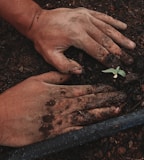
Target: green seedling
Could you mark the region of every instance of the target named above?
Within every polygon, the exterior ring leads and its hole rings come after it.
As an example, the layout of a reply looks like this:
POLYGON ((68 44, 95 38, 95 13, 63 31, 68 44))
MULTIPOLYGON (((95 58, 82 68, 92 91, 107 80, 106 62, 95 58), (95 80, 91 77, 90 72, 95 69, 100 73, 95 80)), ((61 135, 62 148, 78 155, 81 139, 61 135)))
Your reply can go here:
POLYGON ((124 70, 120 69, 120 67, 119 65, 116 69, 112 68, 107 69, 102 71, 104 73, 112 73, 114 75, 113 78, 117 78, 118 76, 119 75, 123 77, 127 76, 126 75, 126 72, 124 70))

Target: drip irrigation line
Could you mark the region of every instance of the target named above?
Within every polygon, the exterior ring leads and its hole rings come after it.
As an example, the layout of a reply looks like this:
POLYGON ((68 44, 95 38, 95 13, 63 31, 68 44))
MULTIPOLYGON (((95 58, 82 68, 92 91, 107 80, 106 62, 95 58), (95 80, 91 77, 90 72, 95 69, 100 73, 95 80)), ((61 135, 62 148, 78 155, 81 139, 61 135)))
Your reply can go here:
POLYGON ((141 110, 121 116, 115 118, 109 119, 105 121, 87 126, 79 130, 75 131, 71 131, 71 132, 60 135, 54 138, 27 146, 12 150, 3 156, 0 157, 0 160, 35 160, 33 159, 41 158, 50 154, 58 152, 74 147, 82 145, 86 143, 94 141, 104 137, 111 136, 119 132, 136 126, 143 125, 144 123, 144 109, 141 109, 141 110))

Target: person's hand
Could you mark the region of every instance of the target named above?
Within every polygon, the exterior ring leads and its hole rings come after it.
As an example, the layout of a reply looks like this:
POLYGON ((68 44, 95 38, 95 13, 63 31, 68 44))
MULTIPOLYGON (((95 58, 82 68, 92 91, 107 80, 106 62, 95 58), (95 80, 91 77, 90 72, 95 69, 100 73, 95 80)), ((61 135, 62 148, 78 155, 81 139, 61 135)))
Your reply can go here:
POLYGON ((114 90, 112 87, 104 85, 98 86, 85 85, 81 86, 80 85, 76 86, 57 85, 55 84, 61 83, 68 79, 68 75, 64 75, 56 72, 50 72, 37 76, 31 77, 21 83, 6 91, 0 95, 0 144, 10 146, 21 146, 26 145, 46 139, 72 130, 76 130, 81 128, 85 125, 102 120, 117 115, 120 111, 125 101, 126 95, 123 93, 114 90))
POLYGON ((47 62, 51 64, 55 67, 60 71, 66 73, 73 73, 80 74, 82 71, 82 67, 76 62, 65 57, 63 52, 71 46, 74 46, 78 48, 82 49, 87 52, 87 53, 101 62, 105 65, 109 64, 111 59, 111 55, 116 55, 121 58, 127 63, 132 63, 132 58, 124 53, 118 45, 131 49, 135 48, 135 43, 124 36, 118 31, 115 29, 121 29, 123 30, 127 28, 127 25, 124 23, 104 14, 83 8, 72 9, 64 8, 49 10, 41 10, 36 14, 30 29, 26 34, 34 43, 36 49, 44 58, 47 62))

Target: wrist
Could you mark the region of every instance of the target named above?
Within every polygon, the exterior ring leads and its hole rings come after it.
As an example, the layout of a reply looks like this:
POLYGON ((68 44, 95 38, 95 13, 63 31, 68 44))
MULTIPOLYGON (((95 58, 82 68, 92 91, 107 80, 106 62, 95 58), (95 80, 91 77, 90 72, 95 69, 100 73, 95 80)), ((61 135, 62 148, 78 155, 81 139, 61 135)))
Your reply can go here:
POLYGON ((24 35, 27 36, 27 34, 31 28, 33 24, 33 22, 37 14, 39 14, 41 12, 41 8, 39 7, 34 7, 36 8, 32 9, 33 10, 26 13, 21 13, 17 16, 16 21, 15 21, 13 26, 20 32, 24 35))
POLYGON ((36 14, 40 12, 42 10, 40 6, 33 1, 31 0, 20 0, 22 1, 13 0, 11 1, 13 2, 9 3, 9 0, 1 0, 0 5, 0 14, 2 18, 3 18, 11 24, 20 32, 25 35, 26 35, 29 30, 30 29, 36 14), (11 4, 12 3, 13 3, 13 7, 11 7, 11 4))
MULTIPOLYGON (((35 13, 35 15, 34 15, 28 30, 25 35, 27 35, 25 36, 34 42, 36 37, 37 37, 38 33, 41 32, 42 26, 41 25, 42 23, 41 22, 45 23, 44 22, 44 18, 42 17, 45 17, 46 13, 45 15, 45 10, 43 9, 39 9, 41 10, 37 10, 35 13)), ((47 10, 46 12, 48 12, 47 10)), ((40 38, 39 36, 38 38, 40 38)), ((48 15, 47 16, 48 18, 48 15)))

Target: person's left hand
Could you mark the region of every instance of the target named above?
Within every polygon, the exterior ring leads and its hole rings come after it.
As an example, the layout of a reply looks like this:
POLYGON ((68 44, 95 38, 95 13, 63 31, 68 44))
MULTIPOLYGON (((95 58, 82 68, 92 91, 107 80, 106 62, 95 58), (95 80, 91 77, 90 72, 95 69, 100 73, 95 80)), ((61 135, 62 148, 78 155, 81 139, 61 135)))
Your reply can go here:
POLYGON ((130 63, 133 61, 131 57, 125 54, 118 45, 118 44, 124 47, 131 49, 135 48, 135 43, 123 35, 118 31, 114 28, 125 30, 124 29, 128 28, 126 24, 111 17, 102 13, 97 12, 83 8, 72 9, 64 8, 58 8, 60 9, 48 10, 41 10, 36 14, 32 25, 28 33, 26 33, 27 37, 31 39, 34 43, 36 49, 44 58, 47 62, 51 64, 55 67, 60 71, 64 73, 72 73, 79 74, 82 72, 82 68, 76 61, 68 59, 64 56, 63 52, 71 46, 74 46, 81 49, 85 51, 90 55, 95 58, 99 61, 104 64, 108 63, 111 54, 119 56, 124 59, 126 63, 130 63))

